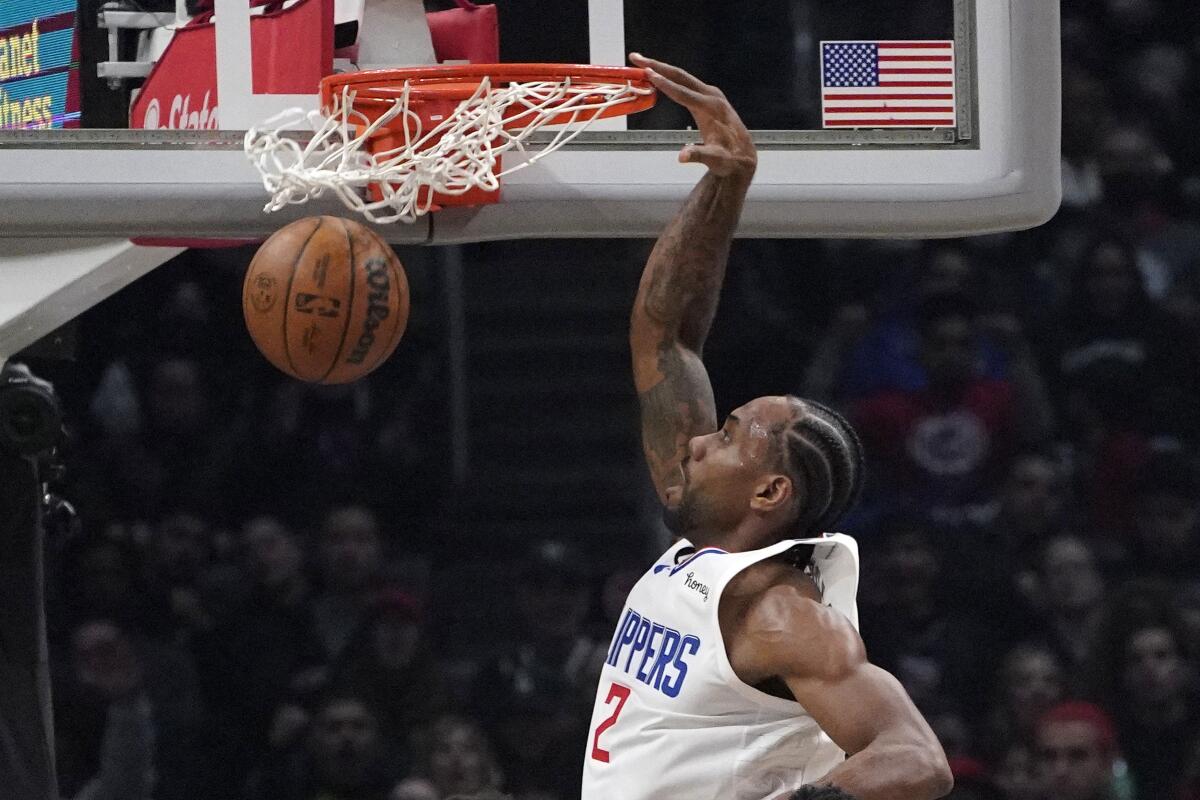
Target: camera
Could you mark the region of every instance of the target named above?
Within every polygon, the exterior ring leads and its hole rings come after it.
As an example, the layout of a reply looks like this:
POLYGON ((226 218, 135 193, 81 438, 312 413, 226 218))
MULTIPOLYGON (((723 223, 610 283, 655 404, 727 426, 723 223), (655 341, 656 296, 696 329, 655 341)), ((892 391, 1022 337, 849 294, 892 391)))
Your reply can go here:
POLYGON ((0 449, 17 456, 32 457, 47 454, 61 441, 63 430, 62 408, 52 384, 33 375, 25 365, 11 362, 0 369, 0 449))

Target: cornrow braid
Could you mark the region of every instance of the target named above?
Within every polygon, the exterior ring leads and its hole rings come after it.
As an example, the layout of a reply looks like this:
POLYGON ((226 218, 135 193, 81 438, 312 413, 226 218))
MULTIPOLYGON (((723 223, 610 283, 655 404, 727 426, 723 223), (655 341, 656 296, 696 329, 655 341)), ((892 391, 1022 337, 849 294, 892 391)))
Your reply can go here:
POLYGON ((819 403, 788 395, 788 401, 798 410, 794 420, 780 430, 780 447, 782 462, 797 488, 804 487, 798 495, 804 502, 790 532, 797 538, 809 538, 830 530, 836 523, 856 502, 861 491, 864 474, 864 462, 861 441, 851 425, 841 414, 819 403))

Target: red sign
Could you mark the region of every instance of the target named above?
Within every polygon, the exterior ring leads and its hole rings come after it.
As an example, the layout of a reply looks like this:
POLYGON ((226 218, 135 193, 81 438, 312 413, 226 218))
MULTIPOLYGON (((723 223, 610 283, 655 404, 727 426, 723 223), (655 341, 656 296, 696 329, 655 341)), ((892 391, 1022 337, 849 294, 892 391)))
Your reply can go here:
MULTIPOLYGON (((131 109, 129 127, 151 129, 219 129, 216 65, 216 33, 210 15, 203 15, 176 33, 147 78, 131 109)), ((301 0, 293 7, 251 17, 253 92, 257 94, 317 94, 319 80, 332 72, 333 36, 332 0, 301 0)))

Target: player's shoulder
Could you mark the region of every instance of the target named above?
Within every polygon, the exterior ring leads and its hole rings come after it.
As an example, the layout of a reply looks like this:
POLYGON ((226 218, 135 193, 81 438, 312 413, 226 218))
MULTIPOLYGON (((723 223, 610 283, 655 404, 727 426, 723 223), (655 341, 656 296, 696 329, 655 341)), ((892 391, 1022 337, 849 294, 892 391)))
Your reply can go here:
POLYGON ((822 603, 820 593, 810 577, 793 566, 765 562, 748 569, 731 582, 732 599, 738 606, 739 615, 738 635, 769 659, 781 673, 834 676, 866 659, 861 639, 849 621, 840 613, 822 603))
POLYGON ((790 586, 801 592, 806 592, 815 599, 819 599, 820 593, 810 576, 800 569, 784 553, 772 557, 757 561, 742 569, 730 579, 724 591, 724 595, 745 599, 756 597, 776 586, 790 586))

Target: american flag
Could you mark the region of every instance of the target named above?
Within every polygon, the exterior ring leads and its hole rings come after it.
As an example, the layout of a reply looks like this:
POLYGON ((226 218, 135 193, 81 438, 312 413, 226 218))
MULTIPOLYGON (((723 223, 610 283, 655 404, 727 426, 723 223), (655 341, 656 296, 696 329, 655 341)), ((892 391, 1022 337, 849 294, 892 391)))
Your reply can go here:
POLYGON ((891 127, 920 128, 954 127, 956 123, 955 57, 953 41, 821 41, 823 127, 828 128, 868 128, 891 127))

